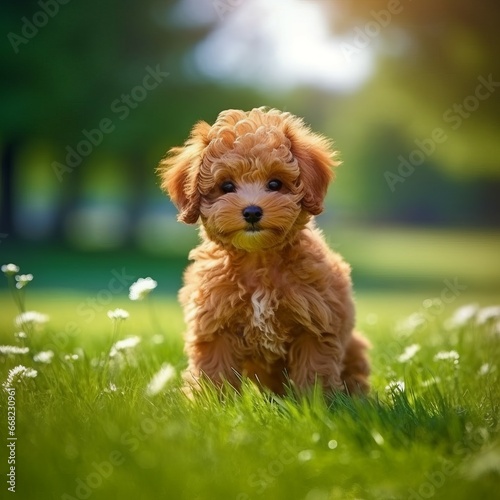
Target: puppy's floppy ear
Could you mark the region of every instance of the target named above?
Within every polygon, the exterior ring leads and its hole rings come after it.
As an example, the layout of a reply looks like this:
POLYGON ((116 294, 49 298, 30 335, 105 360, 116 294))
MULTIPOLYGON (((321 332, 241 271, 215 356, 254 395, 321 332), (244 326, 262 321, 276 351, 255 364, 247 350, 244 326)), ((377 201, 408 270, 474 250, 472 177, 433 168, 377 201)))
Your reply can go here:
POLYGON ((329 183, 333 180, 334 176, 333 168, 338 166, 341 163, 335 160, 335 153, 329 140, 322 136, 314 133, 300 121, 289 123, 285 133, 291 142, 291 152, 298 162, 300 170, 300 178, 303 185, 304 195, 302 202, 303 208, 313 215, 319 215, 323 210, 323 201, 325 197, 329 183))
POLYGON ((200 193, 198 189, 198 179, 203 151, 208 144, 207 136, 211 126, 204 121, 200 121, 194 126, 188 139, 183 146, 170 149, 167 155, 161 162, 158 168, 161 179, 161 187, 170 197, 179 210, 178 220, 188 224, 195 224, 199 218, 200 198, 200 193))

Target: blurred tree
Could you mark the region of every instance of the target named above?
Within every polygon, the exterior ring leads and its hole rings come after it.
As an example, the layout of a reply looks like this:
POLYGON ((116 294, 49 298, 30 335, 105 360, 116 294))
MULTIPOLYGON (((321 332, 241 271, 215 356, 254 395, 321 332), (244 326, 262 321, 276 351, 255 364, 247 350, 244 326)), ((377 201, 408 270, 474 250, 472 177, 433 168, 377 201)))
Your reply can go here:
POLYGON ((56 0, 22 1, 2 5, 0 30, 8 35, 0 47, 2 61, 0 85, 0 138, 2 142, 2 197, 1 228, 13 232, 12 170, 20 148, 34 138, 44 140, 53 145, 55 155, 52 167, 64 194, 60 213, 63 217, 78 198, 79 175, 89 149, 81 141, 91 141, 90 150, 111 151, 120 156, 128 173, 134 177, 134 195, 140 197, 144 188, 143 162, 146 150, 165 133, 165 111, 181 104, 172 91, 167 74, 180 75, 183 56, 195 40, 204 34, 187 30, 179 31, 167 29, 169 8, 176 2, 169 0, 140 2, 126 1, 60 3, 56 0), (142 100, 146 101, 140 108, 136 121, 128 120, 142 100), (102 120, 109 126, 102 131, 102 120), (162 96, 163 105, 156 109, 162 96), (146 94, 154 95, 157 86, 155 100, 146 94))
POLYGON ((3 4, 0 19, 0 30, 8 35, 0 47, 2 61, 0 85, 0 135, 2 158, 2 205, 0 227, 2 231, 14 232, 13 170, 21 149, 33 140, 49 143, 54 153, 52 165, 54 179, 58 180, 61 194, 56 233, 62 238, 64 231, 64 220, 79 202, 82 185, 81 173, 95 155, 115 157, 124 170, 118 174, 129 179, 128 208, 130 221, 137 219, 150 189, 155 164, 169 147, 185 140, 193 123, 201 118, 213 120, 222 107, 228 107, 237 102, 250 107, 262 104, 262 95, 241 89, 227 89, 200 82, 188 63, 191 48, 210 31, 210 25, 201 26, 172 20, 172 12, 178 0, 149 0, 140 3, 129 0, 113 0, 104 3, 96 1, 60 3, 56 0, 40 0, 3 4))
POLYGON ((373 123, 375 115, 382 116, 385 121, 395 124, 412 146, 415 139, 428 137, 437 126, 447 132, 448 139, 436 149, 437 164, 457 176, 500 175, 498 132, 498 117, 500 113, 500 60, 497 55, 500 38, 498 23, 500 16, 500 4, 491 0, 475 3, 468 0, 417 1, 405 0, 336 0, 335 4, 339 10, 332 17, 332 29, 346 37, 346 55, 353 58, 362 50, 374 50, 379 60, 379 68, 360 98, 365 113, 359 118, 366 123, 373 123))
MULTIPOLYGON (((60 192, 57 227, 58 236, 63 236, 64 219, 81 201, 82 173, 91 162, 128 179, 128 217, 136 220, 153 183, 153 165, 170 146, 183 142, 196 119, 213 120, 221 109, 230 107, 249 108, 267 103, 300 114, 333 137, 361 180, 350 202, 363 207, 368 197, 374 214, 384 215, 404 205, 408 208, 398 213, 424 213, 409 205, 409 200, 426 196, 426 182, 442 188, 441 176, 498 175, 498 134, 500 62, 495 53, 499 39, 496 25, 500 12, 500 4, 489 1, 474 5, 466 0, 421 1, 399 0, 340 0, 322 3, 337 6, 332 15, 332 30, 338 32, 358 50, 374 50, 380 62, 372 80, 356 94, 337 96, 306 88, 279 95, 203 82, 191 58, 193 47, 207 35, 214 24, 182 22, 171 13, 180 0, 147 0, 141 3, 125 0, 74 2, 58 0, 21 0, 1 5, 0 30, 6 35, 0 47, 0 107, 1 199, 0 232, 13 233, 15 166, 19 164, 22 149, 33 142, 46 143, 53 154, 53 164, 26 165, 25 169, 48 168, 60 192), (428 138, 437 126, 445 129, 449 137, 432 155, 413 180, 414 198, 405 195, 406 184, 399 185, 397 193, 389 197, 383 172, 397 168, 397 156, 410 154, 417 140, 428 138), (477 99, 477 107, 467 119, 456 106, 475 107, 474 94, 483 77, 489 97, 477 99), (115 157, 109 165, 96 159, 115 157)), ((447 199, 432 206, 449 214, 447 205, 461 207, 462 190, 447 190, 447 199)), ((493 187, 475 217, 498 207, 493 187)), ((206 9, 215 9, 212 0, 203 0, 206 9)), ((214 16, 212 22, 225 22, 214 16)))

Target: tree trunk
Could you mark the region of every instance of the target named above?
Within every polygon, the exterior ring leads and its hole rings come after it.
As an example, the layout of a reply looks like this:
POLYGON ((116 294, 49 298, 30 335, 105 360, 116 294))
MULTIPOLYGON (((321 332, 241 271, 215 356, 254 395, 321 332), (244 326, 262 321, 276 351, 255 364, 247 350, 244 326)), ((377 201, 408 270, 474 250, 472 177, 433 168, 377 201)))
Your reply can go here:
POLYGON ((8 236, 11 237, 15 236, 14 211, 15 211, 14 198, 14 169, 17 143, 14 139, 4 144, 1 153, 0 192, 0 241, 8 236))

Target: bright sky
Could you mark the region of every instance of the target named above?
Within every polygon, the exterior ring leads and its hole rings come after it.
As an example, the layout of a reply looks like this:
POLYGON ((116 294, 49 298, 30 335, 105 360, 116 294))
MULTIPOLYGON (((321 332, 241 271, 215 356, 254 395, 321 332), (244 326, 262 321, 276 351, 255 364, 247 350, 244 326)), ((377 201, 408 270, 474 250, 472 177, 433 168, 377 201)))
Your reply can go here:
POLYGON ((194 49, 194 62, 202 73, 211 78, 231 83, 250 85, 273 89, 286 90, 305 85, 337 92, 351 92, 367 80, 373 72, 374 60, 371 46, 358 51, 354 57, 346 57, 342 44, 352 43, 352 38, 333 37, 329 25, 329 15, 335 23, 335 11, 327 12, 324 6, 333 2, 317 2, 313 0, 209 0, 201 2, 197 0, 182 0, 177 13, 179 17, 194 23, 217 22, 214 30, 194 49))

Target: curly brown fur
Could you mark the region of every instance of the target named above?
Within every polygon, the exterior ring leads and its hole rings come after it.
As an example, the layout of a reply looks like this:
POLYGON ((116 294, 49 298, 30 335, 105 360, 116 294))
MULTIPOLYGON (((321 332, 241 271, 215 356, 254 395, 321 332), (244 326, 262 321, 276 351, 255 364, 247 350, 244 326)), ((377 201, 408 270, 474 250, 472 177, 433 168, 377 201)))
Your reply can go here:
POLYGON ((273 109, 257 108, 248 112, 229 110, 222 112, 212 126, 202 121, 196 125, 184 146, 171 149, 159 168, 163 187, 179 209, 179 220, 186 223, 201 222, 201 244, 190 253, 191 264, 186 271, 179 297, 184 310, 187 327, 186 346, 189 364, 184 377, 192 387, 202 377, 207 377, 218 385, 226 381, 238 388, 243 375, 282 395, 288 379, 299 390, 306 390, 318 380, 326 391, 368 392, 369 365, 366 356, 367 341, 353 331, 355 315, 351 289, 350 268, 339 255, 328 248, 320 232, 314 225, 313 216, 321 213, 328 185, 338 164, 329 141, 313 132, 298 117, 273 109))

